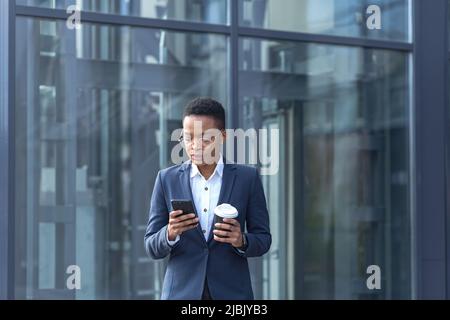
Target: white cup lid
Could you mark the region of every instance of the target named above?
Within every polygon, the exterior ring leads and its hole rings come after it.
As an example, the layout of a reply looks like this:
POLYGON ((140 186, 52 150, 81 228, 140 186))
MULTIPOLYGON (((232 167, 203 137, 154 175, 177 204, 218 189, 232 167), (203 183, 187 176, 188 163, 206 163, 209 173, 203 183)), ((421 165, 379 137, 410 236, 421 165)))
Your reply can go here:
POLYGON ((236 218, 238 215, 237 209, 231 205, 226 203, 224 203, 218 206, 214 209, 214 213, 218 216, 222 218, 236 218))

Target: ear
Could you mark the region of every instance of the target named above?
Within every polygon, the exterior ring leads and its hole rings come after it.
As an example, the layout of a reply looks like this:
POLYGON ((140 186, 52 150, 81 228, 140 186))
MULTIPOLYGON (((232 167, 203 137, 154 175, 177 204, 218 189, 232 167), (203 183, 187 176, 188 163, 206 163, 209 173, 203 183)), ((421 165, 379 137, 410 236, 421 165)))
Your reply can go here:
POLYGON ((223 143, 226 141, 227 135, 226 130, 224 129, 220 132, 222 133, 223 143))

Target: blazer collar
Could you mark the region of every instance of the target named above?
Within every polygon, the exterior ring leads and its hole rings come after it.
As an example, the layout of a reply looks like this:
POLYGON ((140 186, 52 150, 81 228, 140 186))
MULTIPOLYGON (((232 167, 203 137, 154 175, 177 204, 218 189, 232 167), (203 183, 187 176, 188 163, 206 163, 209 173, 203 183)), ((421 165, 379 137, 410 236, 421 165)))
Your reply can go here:
MULTIPOLYGON (((223 157, 221 154, 217 163, 214 171, 212 175, 210 176, 212 177, 217 174, 221 177, 223 176, 223 172, 224 164, 223 157)), ((201 174, 199 170, 197 165, 191 163, 190 176, 192 178, 196 176, 197 174, 201 174)))
MULTIPOLYGON (((186 171, 190 172, 191 167, 192 163, 191 160, 187 160, 180 165, 179 170, 180 171, 186 171)), ((230 162, 224 157, 222 157, 223 165, 224 165, 223 172, 225 172, 225 168, 228 167, 228 169, 232 169, 232 170, 236 169, 236 165, 234 163, 230 162)), ((219 162, 220 164, 220 161, 219 162)))

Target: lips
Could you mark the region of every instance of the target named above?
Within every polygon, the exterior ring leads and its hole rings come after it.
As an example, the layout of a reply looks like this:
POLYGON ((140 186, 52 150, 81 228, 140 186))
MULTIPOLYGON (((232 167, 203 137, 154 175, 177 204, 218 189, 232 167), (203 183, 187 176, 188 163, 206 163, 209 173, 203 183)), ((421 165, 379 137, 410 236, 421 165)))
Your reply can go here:
POLYGON ((200 154, 192 154, 190 155, 192 160, 197 161, 201 161, 202 159, 202 155, 200 154))

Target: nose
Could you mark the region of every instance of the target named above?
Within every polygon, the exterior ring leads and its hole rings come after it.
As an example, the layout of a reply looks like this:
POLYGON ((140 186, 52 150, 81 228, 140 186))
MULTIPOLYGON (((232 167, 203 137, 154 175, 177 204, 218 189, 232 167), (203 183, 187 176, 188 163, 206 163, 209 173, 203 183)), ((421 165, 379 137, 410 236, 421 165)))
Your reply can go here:
POLYGON ((202 148, 202 143, 200 139, 193 139, 192 144, 193 151, 194 150, 201 150, 202 148))

